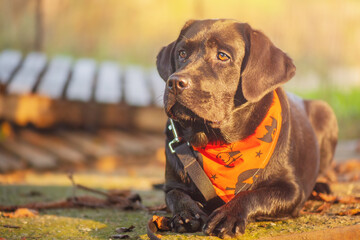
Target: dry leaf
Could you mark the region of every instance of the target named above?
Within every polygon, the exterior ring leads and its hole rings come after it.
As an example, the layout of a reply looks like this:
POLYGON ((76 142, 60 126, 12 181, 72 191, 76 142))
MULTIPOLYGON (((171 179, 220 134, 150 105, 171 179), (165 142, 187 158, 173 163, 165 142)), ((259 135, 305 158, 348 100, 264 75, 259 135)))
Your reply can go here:
MULTIPOLYGON (((19 229, 20 227, 21 226, 9 225, 0 225, 3 227, 8 228, 19 229)), ((1 240, 1 237, 0 239, 1 240)))
POLYGON ((338 198, 335 196, 328 194, 321 193, 314 191, 313 190, 311 197, 312 195, 312 200, 325 201, 323 202, 332 203, 338 202, 338 198))
POLYGON ((341 174, 344 174, 354 172, 359 172, 360 170, 360 160, 358 159, 350 159, 342 163, 339 163, 336 167, 336 171, 341 174))
POLYGON ((136 227, 132 225, 129 227, 124 227, 116 228, 115 232, 116 231, 118 233, 132 232, 132 230, 136 227))
POLYGON ((331 205, 331 203, 325 202, 317 208, 315 212, 322 214, 326 212, 330 209, 331 205))
POLYGON ((347 197, 343 197, 339 198, 339 203, 348 204, 360 203, 360 199, 359 197, 349 196, 345 196, 347 197))
POLYGON ((167 217, 163 217, 155 215, 153 215, 152 220, 156 225, 158 229, 159 230, 163 231, 167 231, 171 230, 170 223, 170 219, 167 217))
POLYGON ((119 235, 113 235, 109 238, 114 239, 127 239, 131 237, 128 235, 123 235, 117 234, 119 235))
POLYGON ((336 215, 343 216, 351 216, 360 215, 360 209, 350 209, 350 210, 342 212, 337 213, 336 215))
POLYGON ((38 215, 38 213, 37 211, 26 208, 19 208, 15 212, 5 213, 7 212, 2 212, 1 215, 5 217, 12 218, 29 217, 34 217, 38 215))
POLYGON ((337 197, 332 195, 322 193, 318 193, 318 195, 322 201, 330 203, 332 203, 336 201, 337 201, 337 197))

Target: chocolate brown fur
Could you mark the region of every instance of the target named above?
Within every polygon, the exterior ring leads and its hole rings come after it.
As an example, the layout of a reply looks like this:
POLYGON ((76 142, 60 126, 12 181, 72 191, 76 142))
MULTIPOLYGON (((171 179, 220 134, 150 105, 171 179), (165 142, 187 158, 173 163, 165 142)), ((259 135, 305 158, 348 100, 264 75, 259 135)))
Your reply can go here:
POLYGON ((241 140, 252 134, 263 119, 271 104, 273 92, 276 89, 282 108, 282 126, 277 145, 267 166, 248 191, 238 193, 232 200, 225 204, 207 204, 201 194, 184 171, 180 163, 174 160, 167 146, 172 137, 168 136, 166 147, 167 162, 166 167, 166 203, 174 215, 173 222, 174 230, 180 232, 200 230, 202 225, 204 233, 221 237, 238 235, 244 232, 247 222, 259 219, 278 219, 297 216, 314 187, 318 175, 325 172, 332 160, 337 140, 337 124, 335 115, 329 106, 321 101, 305 101, 282 90, 281 85, 291 79, 295 73, 295 67, 291 59, 279 49, 261 32, 253 29, 247 24, 229 20, 203 20, 187 22, 176 40, 161 50, 157 58, 157 67, 160 75, 167 83, 164 96, 165 112, 179 124, 179 131, 186 140, 197 146, 204 146, 210 141, 228 143, 241 140), (222 62, 218 57, 218 52, 225 52, 230 59, 222 62))

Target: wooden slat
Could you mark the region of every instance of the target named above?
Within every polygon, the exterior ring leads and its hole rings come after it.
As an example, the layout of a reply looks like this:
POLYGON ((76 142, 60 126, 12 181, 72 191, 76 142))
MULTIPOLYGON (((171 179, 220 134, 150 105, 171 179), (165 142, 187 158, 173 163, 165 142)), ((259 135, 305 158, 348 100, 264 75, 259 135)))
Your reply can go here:
POLYGON ((5 84, 9 81, 12 75, 21 62, 22 55, 20 52, 12 50, 4 50, 0 55, 0 83, 5 84))
POLYGON ((73 70, 73 74, 70 80, 70 82, 66 92, 66 96, 68 100, 77 100, 87 102, 92 98, 92 94, 93 86, 95 78, 96 70, 96 62, 91 59, 81 59, 76 62, 73 70))
POLYGON ((163 107, 164 106, 163 102, 163 98, 165 86, 165 82, 164 81, 159 75, 157 71, 158 70, 154 68, 149 71, 149 77, 152 93, 153 91, 153 101, 155 105, 159 107, 163 107))
POLYGON ((167 117, 164 110, 161 108, 152 106, 148 106, 150 107, 132 109, 131 118, 132 127, 136 128, 134 129, 144 130, 148 132, 163 132, 165 128, 166 120, 167 122, 167 117))
POLYGON ((31 123, 40 128, 45 128, 53 125, 57 121, 57 117, 55 113, 55 109, 52 100, 46 97, 33 94, 26 94, 24 95, 8 95, 4 96, 3 100, 2 113, 2 118, 11 121, 15 122, 17 125, 24 126, 31 123))
POLYGON ((61 137, 66 141, 67 141, 78 149, 83 153, 91 157, 95 157, 95 158, 109 155, 113 155, 114 153, 113 149, 105 145, 101 142, 100 141, 96 141, 96 136, 93 136, 83 132, 76 131, 67 131, 61 130, 63 131, 58 131, 57 134, 61 137))
POLYGON ((99 133, 106 141, 112 143, 117 149, 117 151, 123 155, 147 155, 152 153, 154 153, 150 151, 148 143, 140 138, 138 138, 131 134, 123 132, 112 130, 100 130, 99 133))
POLYGON ((146 81, 144 72, 142 68, 137 66, 131 66, 126 69, 125 74, 125 81, 124 85, 125 89, 125 100, 129 105, 136 106, 146 106, 150 105, 152 101, 151 96, 151 94, 148 82, 146 81))
POLYGON ((95 101, 102 103, 116 103, 120 102, 122 95, 121 90, 122 92, 121 77, 121 72, 117 64, 112 62, 104 62, 100 65, 95 92, 95 101))
POLYGON ((98 131, 98 135, 102 136, 110 145, 116 146, 121 154, 136 155, 150 155, 155 153, 159 148, 163 148, 165 143, 165 136, 161 135, 148 134, 139 132, 137 133, 126 132, 117 130, 105 130, 103 129, 98 131))
POLYGON ((0 154, 0 172, 7 172, 15 170, 23 169, 25 167, 23 163, 17 158, 3 151, 1 151, 0 154))
POLYGON ((45 169, 52 168, 56 167, 56 159, 54 156, 47 153, 27 143, 21 141, 13 140, 8 139, 8 140, 1 142, 0 145, 8 151, 22 159, 23 159, 31 166, 40 169, 45 169))
POLYGON ((31 93, 41 73, 44 69, 46 65, 46 57, 44 54, 35 52, 30 54, 25 58, 24 62, 19 70, 15 75, 13 80, 10 83, 8 87, 8 92, 12 94, 24 94, 31 93))
POLYGON ((70 144, 66 144, 66 142, 52 134, 48 134, 44 135, 34 131, 28 130, 22 130, 20 133, 20 137, 33 145, 46 150, 57 156, 57 158, 65 163, 70 163, 77 164, 82 162, 85 160, 85 156, 78 151, 71 147, 70 148, 70 144))
POLYGON ((69 76, 71 68, 72 60, 70 57, 62 56, 55 56, 51 61, 41 81, 38 86, 37 93, 47 96, 53 99, 57 99, 61 98, 64 90, 65 85, 69 76))
POLYGON ((124 128, 129 128, 131 119, 129 117, 129 110, 130 112, 129 106, 124 104, 125 103, 120 103, 116 104, 99 104, 99 108, 98 115, 99 117, 98 122, 99 126, 104 127, 108 127, 115 128, 119 127, 124 128))

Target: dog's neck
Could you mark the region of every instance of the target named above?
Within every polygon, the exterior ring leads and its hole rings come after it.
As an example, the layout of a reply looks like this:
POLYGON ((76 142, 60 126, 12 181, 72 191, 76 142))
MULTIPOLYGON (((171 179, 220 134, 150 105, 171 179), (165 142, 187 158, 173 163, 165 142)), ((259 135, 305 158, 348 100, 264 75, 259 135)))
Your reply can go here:
POLYGON ((253 134, 266 115, 272 103, 273 95, 273 91, 264 96, 260 101, 253 103, 248 102, 234 109, 231 115, 226 120, 222 122, 219 128, 214 128, 206 124, 195 123, 183 130, 183 137, 195 147, 201 147, 206 146, 209 142, 230 143, 242 140, 253 134))

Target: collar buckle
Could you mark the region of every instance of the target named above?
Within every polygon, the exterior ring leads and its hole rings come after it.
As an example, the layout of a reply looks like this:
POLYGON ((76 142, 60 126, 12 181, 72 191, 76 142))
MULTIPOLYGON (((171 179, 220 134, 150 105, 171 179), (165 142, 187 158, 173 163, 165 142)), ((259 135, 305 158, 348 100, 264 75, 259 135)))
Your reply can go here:
POLYGON ((168 130, 169 128, 170 132, 171 130, 174 136, 174 139, 173 140, 169 142, 168 146, 172 154, 176 153, 175 148, 174 150, 173 145, 176 143, 180 143, 180 139, 181 140, 178 136, 177 129, 176 131, 175 125, 172 119, 170 117, 169 122, 170 120, 170 125, 168 125, 168 130))

